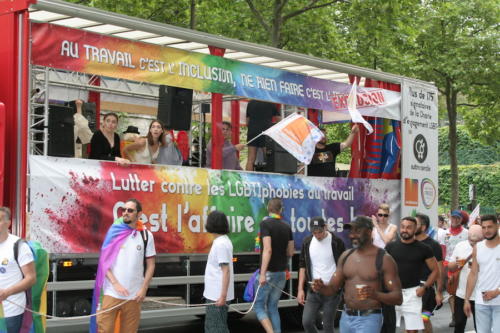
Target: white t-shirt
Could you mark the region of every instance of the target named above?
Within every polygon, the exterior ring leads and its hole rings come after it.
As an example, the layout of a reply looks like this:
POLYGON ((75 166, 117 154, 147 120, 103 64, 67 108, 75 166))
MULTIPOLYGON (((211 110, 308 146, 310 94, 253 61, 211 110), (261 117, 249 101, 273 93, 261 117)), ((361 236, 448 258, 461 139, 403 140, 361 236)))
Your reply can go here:
MULTIPOLYGON (((386 245, 379 232, 376 228, 373 228, 372 234, 373 244, 374 245, 380 248, 384 249, 386 245)), ((387 235, 389 231, 393 229, 394 228, 393 224, 388 224, 385 230, 383 231, 384 235, 387 235)))
POLYGON ((446 229, 438 228, 435 236, 435 240, 441 245, 445 245, 445 237, 447 233, 447 231, 446 229))
MULTIPOLYGON (((459 243, 455 246, 450 262, 456 262, 460 259, 467 259, 471 254, 473 249, 470 244, 468 240, 459 243)), ((459 279, 459 283, 457 288, 456 295, 457 296, 463 299, 465 298, 467 279, 470 271, 470 267, 467 262, 462 269, 460 273, 459 279)), ((474 294, 474 290, 471 295, 470 300, 474 301, 474 297, 475 293, 474 294)), ((468 262, 472 262, 471 258, 468 262)))
POLYGON ((475 300, 476 304, 500 306, 500 295, 490 300, 485 301, 482 296, 482 292, 494 290, 500 288, 500 245, 498 245, 494 248, 490 248, 486 246, 486 239, 476 244, 476 255, 479 268, 475 292, 475 300))
MULTIPOLYGON (((17 264, 14 258, 14 244, 19 238, 19 237, 9 234, 6 240, 0 244, 0 288, 4 289, 8 288, 22 280, 23 278, 22 272, 19 266, 24 266, 34 261, 33 255, 28 245, 24 242, 19 248, 17 264)), ((24 309, 5 301, 2 302, 5 317, 10 317, 19 315, 24 313, 24 309)), ((6 299, 21 306, 26 307, 26 296, 24 291, 10 296, 6 299)))
POLYGON ((222 235, 214 239, 213 243, 208 256, 204 278, 204 283, 205 287, 203 295, 207 300, 215 301, 219 299, 222 289, 222 270, 220 266, 222 264, 229 264, 229 269, 230 277, 226 300, 229 301, 234 299, 234 290, 233 257, 233 246, 227 235, 222 235))
MULTIPOLYGON (((144 241, 140 232, 136 231, 129 235, 122 245, 114 263, 110 268, 117 281, 129 292, 129 296, 122 296, 117 293, 113 286, 107 278, 105 280, 103 289, 105 295, 120 299, 133 299, 139 291, 144 281, 144 268, 143 264, 144 260, 144 241)), ((146 248, 146 259, 156 255, 153 234, 148 230, 148 240, 146 248)))
POLYGON ((445 260, 448 262, 450 261, 455 247, 459 242, 464 241, 468 239, 468 230, 464 228, 463 227, 460 233, 456 235, 452 235, 449 229, 447 232, 445 236, 444 244, 446 247, 446 256, 445 260))
POLYGON ((328 232, 326 237, 319 242, 316 237, 313 236, 309 247, 310 258, 311 262, 313 279, 321 279, 325 283, 329 282, 336 269, 336 264, 333 255, 332 247, 331 246, 332 236, 330 232, 328 232))

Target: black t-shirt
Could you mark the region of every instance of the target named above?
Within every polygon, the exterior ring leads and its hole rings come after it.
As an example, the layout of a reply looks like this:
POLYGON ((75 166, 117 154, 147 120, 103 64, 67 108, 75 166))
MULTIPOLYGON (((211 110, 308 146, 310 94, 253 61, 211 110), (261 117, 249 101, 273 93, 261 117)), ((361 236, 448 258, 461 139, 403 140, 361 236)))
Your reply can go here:
POLYGON ((271 242, 272 252, 270 261, 268 267, 268 271, 275 272, 285 271, 288 261, 287 252, 288 242, 294 239, 290 225, 283 221, 272 218, 267 218, 260 223, 260 234, 261 254, 263 253, 264 247, 263 238, 267 236, 271 236, 271 242))
POLYGON ((403 289, 419 286, 423 270, 426 265, 425 259, 426 260, 434 256, 431 248, 422 242, 416 241, 409 244, 405 244, 398 240, 387 244, 385 250, 393 257, 397 264, 399 275, 403 289))
POLYGON ((248 134, 247 136, 249 140, 266 130, 272 125, 272 120, 273 116, 279 116, 278 110, 276 105, 272 103, 254 100, 251 100, 247 106, 246 112, 246 116, 249 120, 247 125, 248 127, 248 134))
POLYGON ((91 147, 89 159, 105 160, 109 160, 114 161, 116 157, 121 157, 120 144, 120 138, 118 134, 114 132, 114 145, 115 146, 111 147, 109 142, 100 129, 94 133, 91 139, 90 145, 91 147))
MULTIPOLYGON (((438 242, 430 237, 428 237, 424 240, 420 242, 425 244, 431 248, 434 255, 434 256, 438 262, 443 260, 442 251, 442 249, 438 242)), ((426 265, 423 271, 422 280, 426 280, 432 271, 426 265)))
POLYGON ((320 149, 316 147, 315 152, 313 158, 311 162, 308 166, 308 176, 315 176, 332 177, 336 175, 335 167, 336 157, 341 151, 340 147, 340 143, 333 143, 324 146, 326 147, 320 149))

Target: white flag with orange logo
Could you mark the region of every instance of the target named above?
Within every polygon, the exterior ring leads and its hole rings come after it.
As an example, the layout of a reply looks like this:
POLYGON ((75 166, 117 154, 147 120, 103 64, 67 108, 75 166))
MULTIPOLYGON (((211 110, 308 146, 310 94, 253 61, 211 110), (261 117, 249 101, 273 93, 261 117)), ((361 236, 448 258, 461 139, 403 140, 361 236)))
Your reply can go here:
POLYGON ((316 143, 320 141, 323 137, 323 133, 310 121, 298 113, 294 113, 268 129, 262 133, 269 136, 298 160, 306 164, 310 163, 314 154, 316 143))

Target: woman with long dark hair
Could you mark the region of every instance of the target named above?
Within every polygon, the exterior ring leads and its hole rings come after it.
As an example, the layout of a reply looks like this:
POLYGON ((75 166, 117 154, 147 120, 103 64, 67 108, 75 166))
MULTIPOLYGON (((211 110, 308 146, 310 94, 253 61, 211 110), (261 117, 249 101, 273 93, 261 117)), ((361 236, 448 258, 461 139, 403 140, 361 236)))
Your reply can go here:
POLYGON ((103 117, 103 121, 101 125, 101 130, 96 131, 93 135, 90 143, 91 149, 89 157, 91 159, 102 160, 115 161, 121 164, 128 164, 129 160, 121 157, 120 144, 120 138, 116 131, 118 123, 118 116, 114 113, 108 113, 103 117))
POLYGON ((156 163, 163 140, 164 132, 164 127, 162 123, 158 120, 153 120, 149 127, 147 136, 138 138, 135 143, 129 145, 124 148, 124 155, 132 161, 132 162, 142 164, 152 164, 156 163))

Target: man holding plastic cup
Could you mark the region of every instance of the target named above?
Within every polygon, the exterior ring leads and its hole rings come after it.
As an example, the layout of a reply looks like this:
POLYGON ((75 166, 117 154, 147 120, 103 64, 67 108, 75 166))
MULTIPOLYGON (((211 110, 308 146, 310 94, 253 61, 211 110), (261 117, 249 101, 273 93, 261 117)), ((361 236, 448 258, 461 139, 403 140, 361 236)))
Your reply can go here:
POLYGON ((384 250, 373 245, 372 240, 373 225, 371 219, 365 216, 358 216, 349 224, 344 227, 350 231, 349 237, 354 248, 344 252, 338 260, 337 268, 329 283, 325 285, 321 279, 314 279, 312 286, 313 292, 319 292, 325 295, 336 295, 343 286, 344 290, 344 298, 345 304, 340 323, 340 332, 353 333, 379 333, 382 327, 383 319, 382 309, 383 305, 392 305, 401 304, 402 300, 401 288, 396 265, 391 256, 385 254, 384 250), (376 266, 379 261, 380 269, 376 266))

